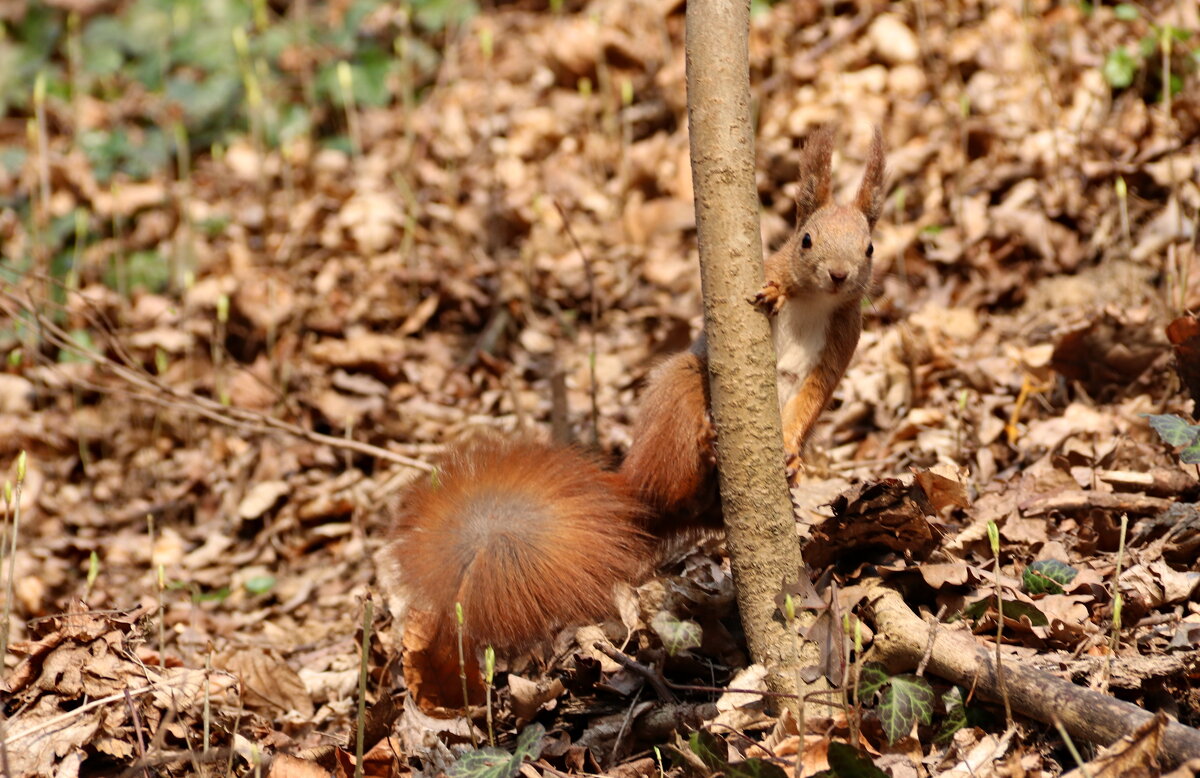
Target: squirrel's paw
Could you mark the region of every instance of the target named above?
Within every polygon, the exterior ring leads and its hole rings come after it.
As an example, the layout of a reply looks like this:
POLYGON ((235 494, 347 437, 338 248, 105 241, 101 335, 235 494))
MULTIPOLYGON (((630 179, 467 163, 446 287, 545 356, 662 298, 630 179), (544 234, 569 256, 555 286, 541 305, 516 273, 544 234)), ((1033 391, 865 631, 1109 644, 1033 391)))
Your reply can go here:
POLYGON ((769 315, 777 314, 783 305, 785 298, 778 282, 768 280, 752 299, 752 303, 769 315))
POLYGON ((802 460, 799 454, 788 452, 785 458, 785 470, 789 488, 793 488, 797 486, 799 482, 799 477, 803 470, 803 465, 802 460))

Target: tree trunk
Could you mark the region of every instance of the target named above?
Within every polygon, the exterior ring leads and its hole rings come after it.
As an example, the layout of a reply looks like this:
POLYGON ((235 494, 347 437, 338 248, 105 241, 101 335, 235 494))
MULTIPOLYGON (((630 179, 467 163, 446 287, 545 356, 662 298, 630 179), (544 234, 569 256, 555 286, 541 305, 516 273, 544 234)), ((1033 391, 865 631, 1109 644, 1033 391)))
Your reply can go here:
POLYGON ((762 252, 754 171, 755 157, 750 102, 748 55, 749 0, 688 0, 686 15, 686 54, 690 142, 700 256, 712 413, 717 432, 721 499, 739 607, 752 658, 766 667, 770 690, 795 695, 796 643, 773 602, 784 580, 794 581, 803 568, 785 472, 781 425, 775 378, 776 369, 768 319, 749 302, 763 282, 762 252))

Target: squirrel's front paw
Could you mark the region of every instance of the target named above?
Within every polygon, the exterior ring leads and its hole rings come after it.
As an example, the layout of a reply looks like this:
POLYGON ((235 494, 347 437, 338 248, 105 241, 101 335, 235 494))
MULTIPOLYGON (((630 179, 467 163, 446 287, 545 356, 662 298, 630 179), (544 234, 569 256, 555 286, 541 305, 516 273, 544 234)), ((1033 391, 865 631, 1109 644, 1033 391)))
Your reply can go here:
POLYGON ((785 299, 781 289, 778 283, 774 281, 766 281, 762 287, 752 300, 753 304, 761 309, 769 315, 773 315, 779 312, 785 299))
POLYGON ((793 488, 798 485, 800 473, 804 470, 800 455, 795 453, 787 453, 785 459, 785 470, 789 488, 793 488))

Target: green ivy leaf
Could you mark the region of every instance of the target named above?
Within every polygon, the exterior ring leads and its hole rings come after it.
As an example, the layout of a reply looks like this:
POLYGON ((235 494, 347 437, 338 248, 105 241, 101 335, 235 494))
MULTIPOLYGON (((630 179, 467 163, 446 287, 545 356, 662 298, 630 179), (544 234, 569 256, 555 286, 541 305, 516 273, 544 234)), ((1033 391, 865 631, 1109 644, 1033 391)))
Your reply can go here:
POLYGON ((858 685, 858 700, 863 701, 869 700, 889 682, 890 676, 880 663, 865 663, 861 669, 858 685))
POLYGON ((887 774, 875 765, 868 756, 852 746, 837 742, 830 742, 828 750, 828 760, 831 768, 828 775, 838 778, 887 778, 887 774))
MULTIPOLYGON (((1027 616, 1033 626, 1048 626, 1049 622, 1046 616, 1035 606, 1029 603, 1010 600, 1002 600, 1003 615, 1007 618, 1017 620, 1022 616, 1027 616)), ((997 599, 993 596, 985 596, 971 605, 963 611, 964 616, 977 620, 983 616, 990 607, 994 606, 997 599)))
POLYGON ((517 762, 514 770, 512 756, 502 749, 491 747, 484 747, 463 753, 449 771, 449 775, 459 778, 513 778, 519 771, 521 763, 517 762))
POLYGON ((1184 446, 1193 444, 1200 435, 1200 426, 1192 425, 1182 418, 1173 414, 1162 414, 1158 415, 1142 414, 1148 420, 1150 425, 1158 434, 1163 441, 1172 446, 1184 446))
POLYGON ((1179 454, 1181 462, 1188 464, 1200 464, 1200 441, 1183 449, 1179 454))
POLYGON ((1173 25, 1167 25, 1165 30, 1168 35, 1176 41, 1183 42, 1190 40, 1193 31, 1189 29, 1177 27, 1173 25))
POLYGON ((912 675, 893 676, 891 682, 884 691, 878 709, 880 720, 889 743, 894 743, 911 731, 914 723, 919 720, 927 724, 932 722, 933 690, 927 681, 912 675))
POLYGON ((723 742, 709 731, 702 730, 692 734, 689 740, 689 747, 713 773, 717 773, 734 778, 787 778, 787 773, 777 765, 756 758, 743 761, 735 765, 730 765, 723 754, 727 751, 723 742))
POLYGON ((1040 560, 1032 563, 1023 570, 1023 583, 1026 591, 1032 594, 1048 593, 1053 594, 1063 594, 1065 585, 1071 582, 1078 573, 1074 568, 1058 560, 1040 560))
POLYGON ((954 686, 942 695, 941 700, 946 712, 942 725, 935 739, 938 743, 945 743, 952 739, 953 734, 967 725, 967 715, 960 687, 954 686))
POLYGON ((709 769, 715 772, 722 771, 728 767, 727 760, 724 754, 726 750, 722 741, 711 733, 705 730, 699 730, 691 734, 688 742, 689 748, 709 769))
POLYGON ((780 766, 759 758, 750 758, 729 767, 723 773, 732 778, 788 778, 788 773, 780 766))
POLYGON ((541 753, 541 741, 545 733, 545 728, 539 724, 531 724, 524 729, 519 736, 512 755, 501 749, 492 747, 485 747, 465 752, 450 770, 449 774, 458 778, 514 778, 519 772, 524 761, 536 759, 541 753))
POLYGON ((544 726, 535 723, 525 727, 519 736, 514 751, 514 757, 518 762, 518 768, 520 762, 527 760, 531 761, 538 758, 542 750, 541 741, 545 734, 544 726))
POLYGON ((702 635, 702 630, 696 622, 689 620, 680 620, 668 611, 659 611, 652 619, 651 626, 660 638, 669 654, 673 656, 683 651, 698 647, 701 643, 702 635))
POLYGON ((1112 88, 1123 89, 1131 85, 1136 74, 1137 62, 1125 47, 1117 47, 1107 55, 1101 72, 1112 88))

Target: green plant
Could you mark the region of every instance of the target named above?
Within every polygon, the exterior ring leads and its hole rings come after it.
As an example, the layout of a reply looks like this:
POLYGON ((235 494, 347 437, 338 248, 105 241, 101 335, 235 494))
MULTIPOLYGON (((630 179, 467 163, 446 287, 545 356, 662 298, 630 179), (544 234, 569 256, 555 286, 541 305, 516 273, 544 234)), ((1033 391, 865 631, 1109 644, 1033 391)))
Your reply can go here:
POLYGON ((1150 425, 1164 442, 1174 447, 1184 447, 1179 453, 1180 461, 1186 464, 1197 465, 1198 474, 1200 474, 1200 425, 1191 424, 1183 418, 1173 414, 1143 414, 1143 417, 1148 419, 1150 425))
POLYGON ((1025 568, 1022 575, 1022 581, 1026 591, 1031 594, 1063 594, 1063 587, 1071 582, 1078 573, 1075 569, 1063 562, 1056 560, 1040 560, 1032 563, 1025 568))
POLYGON ((541 741, 546 729, 540 724, 532 724, 524 728, 518 737, 513 753, 510 754, 502 749, 489 746, 467 750, 448 773, 456 778, 512 778, 519 773, 524 762, 531 761, 539 756, 542 750, 541 741))
MULTIPOLYGON (((1160 58, 1166 63, 1171 62, 1174 43, 1183 43, 1190 39, 1192 31, 1170 25, 1150 25, 1147 34, 1140 38, 1136 46, 1118 46, 1109 52, 1102 67, 1102 72, 1109 85, 1115 89, 1125 89, 1134 85, 1140 75, 1144 77, 1147 94, 1152 96, 1164 92, 1164 85, 1168 86, 1167 94, 1178 94, 1183 88, 1183 75, 1195 71, 1197 63, 1194 51, 1190 56, 1184 53, 1174 67, 1154 68, 1155 63, 1160 58)), ((1136 22, 1141 14, 1137 6, 1129 3, 1123 3, 1114 7, 1113 13, 1118 20, 1128 23, 1136 22)))
POLYGON ((923 678, 908 674, 892 676, 878 663, 866 663, 861 670, 859 680, 859 697, 864 704, 871 705, 872 701, 888 741, 892 743, 909 734, 914 724, 919 721, 927 725, 932 723, 934 692, 930 684, 923 678))
POLYGON ((733 778, 786 778, 786 772, 779 766, 758 758, 747 759, 731 765, 725 753, 724 742, 708 731, 700 730, 692 734, 688 740, 688 747, 704 764, 712 774, 719 774, 733 778))
POLYGON ((990 519, 987 523, 987 534, 994 561, 993 571, 994 575, 995 597, 997 608, 997 629, 995 651, 996 673, 1004 704, 1007 724, 1010 728, 1013 722, 1010 702, 1008 694, 1001 652, 1004 620, 1003 615, 1003 605, 1000 575, 1000 548, 998 526, 990 519))
POLYGON ((856 748, 849 745, 837 742, 830 742, 828 752, 828 759, 831 769, 814 774, 813 778, 885 778, 888 774, 875 766, 868 756, 856 748))
POLYGON ((6 548, 0 547, 0 555, 7 551, 8 562, 7 577, 5 584, 5 601, 3 613, 3 622, 0 626, 0 662, 5 662, 9 645, 9 630, 14 592, 15 558, 17 552, 20 523, 22 489, 25 478, 27 465, 27 453, 22 449, 16 461, 16 484, 14 489, 12 482, 6 481, 4 485, 5 519, 4 527, 6 534, 0 538, 0 544, 5 539, 10 540, 6 548), (11 531, 8 527, 10 514, 12 518, 11 531))

